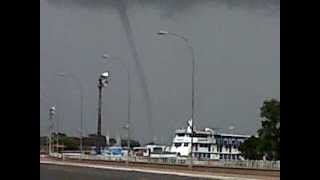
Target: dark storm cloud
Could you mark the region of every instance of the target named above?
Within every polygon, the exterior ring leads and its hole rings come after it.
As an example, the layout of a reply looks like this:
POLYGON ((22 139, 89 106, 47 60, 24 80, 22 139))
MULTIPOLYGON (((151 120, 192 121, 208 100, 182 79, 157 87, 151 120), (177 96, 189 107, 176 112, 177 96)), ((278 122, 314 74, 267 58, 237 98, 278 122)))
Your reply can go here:
MULTIPOLYGON (((153 137, 152 122, 152 104, 148 86, 146 77, 140 61, 134 38, 127 10, 129 1, 125 0, 49 0, 49 2, 55 5, 61 6, 68 5, 75 5, 80 7, 89 8, 96 10, 97 9, 102 9, 113 8, 117 10, 120 16, 120 19, 124 28, 125 32, 128 42, 130 50, 132 54, 132 57, 135 63, 135 68, 134 72, 138 74, 140 80, 141 86, 141 91, 143 92, 145 100, 146 114, 148 122, 148 127, 150 136, 153 137)), ((131 67, 130 70, 131 72, 131 67)))
MULTIPOLYGON (((269 8, 275 10, 272 12, 276 13, 279 12, 280 6, 280 0, 124 0, 124 1, 128 7, 131 5, 137 4, 142 7, 147 8, 153 8, 161 11, 162 17, 169 18, 175 15, 175 14, 179 14, 185 11, 188 11, 195 7, 196 5, 209 3, 213 3, 217 5, 222 5, 227 7, 230 9, 238 8, 250 10, 256 10, 269 8)), ((120 0, 46 0, 51 4, 55 6, 62 7, 66 7, 70 6, 84 8, 95 9, 95 10, 99 9, 118 8, 120 0)))
POLYGON ((99 9, 112 8, 116 7, 118 3, 117 0, 45 0, 51 5, 53 5, 59 7, 75 7, 95 9, 99 9))
POLYGON ((182 33, 191 39, 197 57, 196 90, 196 115, 198 127, 221 127, 224 131, 231 124, 235 126, 240 133, 254 133, 259 124, 258 116, 261 103, 266 96, 279 98, 279 6, 279 1, 273 0, 129 0, 122 7, 119 0, 43 0, 41 7, 41 39, 41 89, 44 93, 40 94, 42 119, 46 122, 48 105, 57 105, 59 118, 63 121, 63 130, 74 135, 79 126, 79 99, 74 82, 54 79, 54 73, 63 71, 72 72, 82 79, 85 89, 85 122, 88 128, 86 132, 93 133, 96 129, 97 104, 96 87, 97 74, 108 69, 113 75, 110 86, 104 90, 104 109, 103 134, 110 130, 111 135, 121 134, 123 130, 118 130, 126 120, 126 79, 123 68, 116 64, 102 65, 99 59, 100 55, 106 51, 124 60, 124 65, 129 60, 132 64, 132 75, 137 77, 132 80, 133 99, 132 110, 133 135, 145 142, 154 134, 158 140, 163 139, 168 142, 174 129, 185 125, 186 118, 190 117, 190 57, 183 43, 175 38, 159 38, 153 34, 161 29, 182 33))

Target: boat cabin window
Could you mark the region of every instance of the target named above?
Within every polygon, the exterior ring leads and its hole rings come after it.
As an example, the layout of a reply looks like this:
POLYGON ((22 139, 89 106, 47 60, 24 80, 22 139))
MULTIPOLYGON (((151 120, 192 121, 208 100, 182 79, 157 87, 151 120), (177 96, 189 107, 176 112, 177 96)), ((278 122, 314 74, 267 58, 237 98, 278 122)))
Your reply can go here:
POLYGON ((208 134, 194 134, 193 137, 206 138, 208 137, 208 134))
POLYGON ((188 145, 188 143, 184 143, 184 146, 187 147, 188 145))
POLYGON ((174 143, 175 147, 180 147, 181 145, 181 143, 174 143))
POLYGON ((162 148, 160 147, 155 147, 153 150, 154 153, 161 153, 162 152, 162 148))
POLYGON ((182 137, 186 135, 183 133, 177 133, 178 138, 179 137, 182 137))
POLYGON ((200 144, 200 147, 209 147, 211 145, 209 144, 200 144))

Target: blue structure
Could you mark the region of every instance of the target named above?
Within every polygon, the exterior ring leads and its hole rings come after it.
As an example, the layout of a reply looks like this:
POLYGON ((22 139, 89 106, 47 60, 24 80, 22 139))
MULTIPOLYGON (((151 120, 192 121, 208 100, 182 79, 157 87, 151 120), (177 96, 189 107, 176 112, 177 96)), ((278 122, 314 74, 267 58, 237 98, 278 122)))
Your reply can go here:
POLYGON ((110 148, 106 148, 102 151, 102 155, 109 156, 119 157, 123 157, 124 155, 124 149, 121 147, 108 147, 110 148))

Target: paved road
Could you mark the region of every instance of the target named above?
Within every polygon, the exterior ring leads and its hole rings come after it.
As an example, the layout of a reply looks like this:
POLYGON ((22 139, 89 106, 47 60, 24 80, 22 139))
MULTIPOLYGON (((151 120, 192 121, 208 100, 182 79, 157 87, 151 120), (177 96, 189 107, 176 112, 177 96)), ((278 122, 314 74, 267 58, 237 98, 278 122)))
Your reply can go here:
POLYGON ((40 164, 40 180, 205 180, 205 178, 198 178, 178 176, 158 174, 145 173, 139 172, 132 172, 124 171, 110 170, 100 169, 88 168, 78 167, 64 166, 54 165, 40 164))
MULTIPOLYGON (((140 164, 129 164, 129 167, 119 164, 119 162, 104 161, 70 160, 61 160, 45 158, 40 158, 40 164, 45 165, 60 166, 66 168, 67 172, 62 171, 61 173, 68 173, 73 174, 68 169, 75 167, 82 169, 73 173, 78 175, 95 180, 95 178, 87 177, 91 173, 90 169, 92 169, 105 172, 110 172, 111 176, 108 176, 108 173, 102 179, 141 179, 141 177, 147 177, 147 179, 164 179, 163 176, 167 179, 181 179, 181 177, 184 179, 202 179, 211 178, 209 179, 240 180, 256 179, 265 180, 280 180, 279 171, 271 172, 262 172, 254 170, 239 169, 221 168, 206 168, 194 167, 193 172, 183 167, 178 166, 174 168, 165 168, 160 165, 149 164, 144 166, 140 164), (80 174, 88 170, 89 174, 80 174), (123 177, 123 173, 125 174, 123 177)), ((55 174, 49 175, 49 179, 52 176, 57 176, 55 174)), ((75 178, 78 179, 77 175, 75 178)))

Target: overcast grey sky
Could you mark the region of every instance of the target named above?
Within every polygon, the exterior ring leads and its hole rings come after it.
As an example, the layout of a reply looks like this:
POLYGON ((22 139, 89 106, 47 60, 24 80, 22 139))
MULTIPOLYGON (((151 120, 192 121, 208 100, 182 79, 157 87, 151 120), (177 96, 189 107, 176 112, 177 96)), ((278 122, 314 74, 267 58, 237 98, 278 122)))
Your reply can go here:
POLYGON ((268 97, 280 98, 280 1, 276 0, 137 0, 124 1, 140 63, 140 70, 135 62, 130 47, 119 9, 119 3, 114 0, 42 0, 40 4, 40 90, 41 104, 40 109, 41 125, 40 134, 48 134, 48 105, 57 105, 57 117, 60 121, 60 129, 75 136, 80 126, 80 105, 79 90, 76 83, 70 79, 59 78, 55 74, 61 72, 72 73, 80 78, 84 88, 85 104, 85 121, 86 133, 95 133, 97 125, 97 81, 99 74, 107 70, 111 71, 112 76, 110 86, 104 89, 102 133, 113 136, 126 134, 121 128, 125 124, 127 117, 127 91, 126 68, 115 61, 104 64, 100 56, 106 52, 122 60, 122 64, 130 63, 132 74, 132 110, 133 136, 144 142, 151 140, 151 135, 156 136, 158 142, 168 142, 175 129, 184 126, 191 113, 191 56, 182 40, 172 37, 159 37, 154 34, 160 30, 166 30, 184 35, 190 39, 196 55, 196 97, 195 120, 196 126, 201 128, 208 127, 221 128, 221 131, 227 131, 229 125, 235 126, 235 132, 243 134, 254 134, 260 125, 259 109, 264 99, 268 97), (141 75, 143 73, 150 98, 150 105, 145 97, 141 75), (152 130, 148 132, 147 104, 152 113, 152 130))

